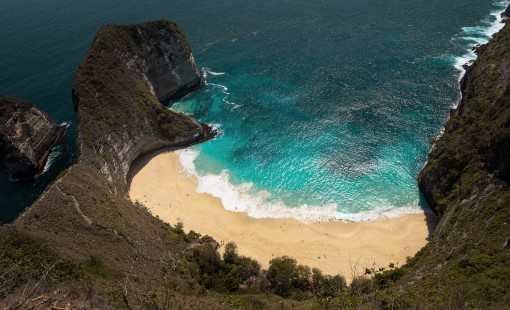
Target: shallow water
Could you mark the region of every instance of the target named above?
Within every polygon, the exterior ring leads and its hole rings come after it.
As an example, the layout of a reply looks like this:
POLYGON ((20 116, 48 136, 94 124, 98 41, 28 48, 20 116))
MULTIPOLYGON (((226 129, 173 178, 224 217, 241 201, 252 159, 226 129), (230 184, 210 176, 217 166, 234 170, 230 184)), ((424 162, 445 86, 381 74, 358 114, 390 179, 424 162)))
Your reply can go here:
MULTIPOLYGON (((70 92, 74 70, 83 58, 96 30, 104 23, 128 23, 160 18, 174 19, 188 34, 197 60, 207 74, 208 86, 175 104, 173 108, 192 114, 204 121, 217 124, 222 136, 181 155, 188 169, 201 175, 200 190, 221 196, 227 208, 246 211, 255 216, 294 216, 310 218, 329 218, 364 219, 384 213, 418 212, 420 198, 415 179, 426 158, 431 139, 439 134, 441 127, 458 96, 457 81, 461 62, 473 56, 467 52, 470 44, 485 42, 496 17, 487 14, 498 9, 491 1, 459 0, 448 1, 352 0, 293 1, 285 0, 242 1, 238 0, 198 1, 89 1, 85 3, 72 3, 60 0, 38 1, 5 0, 0 8, 2 48, 0 52, 0 94, 24 97, 48 112, 58 121, 74 121, 70 92)), ((12 184, 0 175, 0 221, 10 221, 35 199, 45 187, 73 158, 74 128, 71 128, 63 154, 56 159, 46 174, 34 184, 12 184)))

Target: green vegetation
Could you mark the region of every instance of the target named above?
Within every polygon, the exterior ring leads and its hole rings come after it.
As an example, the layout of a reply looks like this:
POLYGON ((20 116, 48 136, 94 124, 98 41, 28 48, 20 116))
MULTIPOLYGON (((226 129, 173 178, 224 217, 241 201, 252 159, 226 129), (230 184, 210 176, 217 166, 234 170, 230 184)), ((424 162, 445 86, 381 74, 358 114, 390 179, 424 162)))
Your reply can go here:
POLYGON ((59 283, 68 280, 74 280, 79 278, 81 273, 80 267, 66 260, 59 259, 57 255, 50 250, 46 244, 27 237, 13 230, 0 227, 0 299, 4 298, 18 288, 31 285, 41 280, 45 281, 50 285, 59 283))

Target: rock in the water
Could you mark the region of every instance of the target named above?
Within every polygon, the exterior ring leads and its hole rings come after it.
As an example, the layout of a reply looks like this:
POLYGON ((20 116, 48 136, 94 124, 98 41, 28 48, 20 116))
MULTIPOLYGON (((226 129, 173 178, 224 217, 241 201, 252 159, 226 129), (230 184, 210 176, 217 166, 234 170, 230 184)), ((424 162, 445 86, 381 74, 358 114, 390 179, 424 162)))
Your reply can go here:
POLYGON ((49 154, 53 146, 61 142, 65 133, 66 125, 58 125, 45 113, 39 110, 31 104, 17 98, 5 97, 0 97, 0 161, 12 178, 16 180, 25 180, 33 178, 43 171, 49 154))

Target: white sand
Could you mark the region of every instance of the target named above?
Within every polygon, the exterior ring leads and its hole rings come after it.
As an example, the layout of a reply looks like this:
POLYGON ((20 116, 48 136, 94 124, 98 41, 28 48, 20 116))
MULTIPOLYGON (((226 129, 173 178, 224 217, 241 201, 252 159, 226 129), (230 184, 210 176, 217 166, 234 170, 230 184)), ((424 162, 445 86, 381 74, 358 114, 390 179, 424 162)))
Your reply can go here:
POLYGON ((424 214, 407 215, 397 218, 360 222, 349 222, 337 221, 306 224, 294 219, 253 219, 242 213, 231 212, 224 209, 220 200, 207 194, 196 193, 197 179, 187 175, 180 164, 178 154, 174 152, 166 152, 153 157, 133 178, 130 189, 130 196, 133 201, 137 201, 145 205, 153 215, 171 224, 182 222, 186 231, 193 230, 202 234, 210 235, 223 244, 232 240, 237 244, 240 254, 251 257, 260 262, 263 267, 267 267, 271 258, 286 255, 296 258, 299 263, 318 268, 329 274, 342 274, 349 280, 354 274, 361 275, 366 267, 379 266, 386 266, 390 263, 403 264, 408 256, 412 256, 425 245, 428 231, 424 214))

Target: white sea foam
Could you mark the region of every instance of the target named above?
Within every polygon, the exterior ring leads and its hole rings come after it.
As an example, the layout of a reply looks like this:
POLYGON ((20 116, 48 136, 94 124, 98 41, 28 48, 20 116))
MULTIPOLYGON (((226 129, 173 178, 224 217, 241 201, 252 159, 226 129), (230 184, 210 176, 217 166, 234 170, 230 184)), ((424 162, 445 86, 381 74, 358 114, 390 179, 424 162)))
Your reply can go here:
POLYGON ((346 213, 338 212, 338 205, 334 204, 322 205, 318 206, 314 205, 303 205, 299 207, 290 207, 281 201, 270 200, 271 193, 264 191, 256 191, 252 183, 244 183, 239 185, 235 185, 230 182, 230 175, 226 169, 219 174, 209 174, 201 176, 197 173, 194 163, 199 154, 197 150, 191 149, 188 149, 179 151, 180 162, 186 174, 197 177, 198 181, 197 192, 202 193, 206 193, 220 199, 225 209, 234 212, 244 212, 249 216, 255 218, 293 218, 305 222, 314 222, 335 220, 358 221, 372 220, 383 217, 392 218, 400 216, 404 214, 414 214, 422 212, 417 203, 406 207, 396 208, 388 203, 381 202, 378 207, 372 210, 355 213, 346 213))
POLYGON ((43 169, 42 174, 43 174, 49 171, 52 166, 60 156, 62 153, 62 146, 58 145, 52 148, 48 156, 47 160, 43 169))
POLYGON ((211 70, 210 68, 204 67, 205 73, 206 71, 208 75, 209 74, 213 76, 220 76, 225 75, 225 72, 216 72, 211 70))
MULTIPOLYGON (((460 37, 468 43, 466 47, 466 53, 455 58, 454 63, 454 67, 460 72, 459 81, 460 82, 466 73, 465 66, 471 64, 477 57, 477 56, 473 49, 477 46, 488 43, 492 36, 501 30, 505 25, 503 22, 501 15, 504 11, 506 7, 510 4, 510 0, 505 0, 503 1, 499 1, 494 4, 495 9, 486 19, 482 20, 481 25, 477 26, 463 27, 460 37)), ((460 101, 456 101, 454 108, 455 108, 460 101)))
POLYGON ((232 110, 238 109, 239 108, 243 106, 241 105, 231 101, 228 99, 231 94, 227 86, 220 84, 211 82, 207 80, 208 75, 216 76, 220 76, 225 75, 225 72, 218 72, 212 71, 210 68, 204 67, 202 69, 202 75, 204 79, 205 85, 208 86, 218 88, 223 92, 224 96, 222 100, 222 102, 231 106, 232 106, 232 110))
MULTIPOLYGON (((62 154, 63 149, 62 145, 57 145, 53 146, 48 156, 47 160, 43 169, 42 174, 43 174, 49 171, 52 166, 62 154)), ((66 122, 64 122, 59 125, 65 127, 65 130, 69 129, 70 123, 66 122)))
MULTIPOLYGON (((197 192, 209 194, 221 200, 223 207, 227 210, 235 212, 243 212, 254 218, 292 218, 307 222, 314 222, 335 220, 358 221, 364 221, 382 218, 393 218, 408 214, 417 214, 423 212, 418 201, 403 207, 396 207, 387 201, 377 201, 377 207, 370 210, 353 213, 338 212, 338 204, 319 205, 303 205, 299 207, 288 207, 283 201, 270 199, 271 194, 266 191, 257 191, 252 183, 244 183, 236 186, 231 182, 229 172, 225 170, 218 174, 199 175, 196 170, 195 161, 199 154, 197 150, 191 149, 179 151, 179 158, 184 170, 188 175, 197 177, 198 181, 197 192)), ((467 44, 466 53, 458 57, 454 57, 454 67, 460 72, 459 82, 467 71, 463 68, 475 60, 477 56, 473 50, 476 46, 488 43, 494 34, 500 31, 504 26, 501 15, 507 5, 510 4, 510 0, 505 0, 493 4, 497 9, 491 13, 487 19, 483 20, 481 26, 469 27, 462 28, 462 38, 467 44)), ((234 105, 234 109, 241 106, 226 100, 230 94, 226 86, 219 84, 211 83, 206 81, 206 85, 221 88, 225 95, 223 102, 234 105)), ((208 68, 203 68, 204 79, 209 75, 220 76, 226 73, 213 71, 208 68)))
MULTIPOLYGON (((209 68, 207 67, 203 67, 202 70, 202 75, 206 80, 208 75, 215 76, 220 76, 225 75, 225 72, 217 72, 213 71, 209 68)), ((206 82, 207 84, 207 81, 206 82)))

